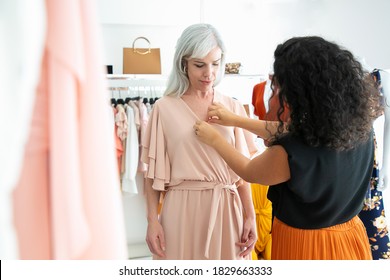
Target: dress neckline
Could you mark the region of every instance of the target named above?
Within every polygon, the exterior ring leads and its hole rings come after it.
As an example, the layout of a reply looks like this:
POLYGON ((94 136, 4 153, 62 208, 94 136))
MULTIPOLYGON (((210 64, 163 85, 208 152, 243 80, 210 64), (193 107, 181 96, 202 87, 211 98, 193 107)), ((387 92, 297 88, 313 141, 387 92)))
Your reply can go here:
MULTIPOLYGON (((196 120, 202 120, 199 117, 191 108, 183 99, 182 97, 179 97, 180 101, 184 104, 188 111, 194 116, 196 120)), ((214 88, 213 92, 213 96, 212 103, 220 101, 219 100, 219 98, 218 93, 214 88)))

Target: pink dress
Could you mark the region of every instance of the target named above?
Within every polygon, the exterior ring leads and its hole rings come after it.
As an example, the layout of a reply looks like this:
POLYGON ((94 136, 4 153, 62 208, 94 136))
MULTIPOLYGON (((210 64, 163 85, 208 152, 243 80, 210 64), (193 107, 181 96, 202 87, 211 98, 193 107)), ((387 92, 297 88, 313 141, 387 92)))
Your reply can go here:
MULTIPOLYGON (((143 144, 142 160, 148 164, 147 177, 154 180, 153 188, 160 191, 167 191, 161 212, 160 220, 164 230, 166 242, 166 253, 167 259, 243 259, 238 256, 240 248, 234 244, 239 241, 243 230, 243 207, 235 183, 240 179, 227 165, 214 149, 199 141, 194 134, 193 126, 198 118, 181 98, 170 97, 166 96, 156 102, 150 116, 143 144)), ((252 141, 248 150, 248 142, 252 137, 246 137, 243 130, 238 128, 215 125, 224 137, 243 154, 249 157, 249 152, 257 149, 252 141)), ((238 101, 215 92, 214 101, 220 102, 226 107, 236 113, 246 115, 244 108, 238 101)))
POLYGON ((110 124, 109 98, 102 70, 102 56, 95 1, 88 0, 46 1, 47 21, 47 34, 40 78, 28 141, 26 145, 22 170, 19 181, 13 194, 14 208, 14 222, 19 244, 19 254, 21 259, 46 259, 69 260, 94 259, 124 259, 128 257, 125 226, 118 172, 115 157, 115 145, 110 124))

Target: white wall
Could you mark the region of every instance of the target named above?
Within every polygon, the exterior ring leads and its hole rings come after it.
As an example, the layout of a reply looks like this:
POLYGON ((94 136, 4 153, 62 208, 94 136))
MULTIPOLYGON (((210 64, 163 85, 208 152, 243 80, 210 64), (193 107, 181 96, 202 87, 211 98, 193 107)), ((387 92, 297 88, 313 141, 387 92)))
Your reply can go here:
POLYGON ((153 47, 161 47, 163 75, 167 75, 171 68, 171 64, 175 43, 181 32, 187 25, 198 22, 206 22, 215 25, 223 35, 228 51, 226 60, 243 62, 243 74, 266 74, 272 64, 273 52, 277 44, 292 36, 313 35, 319 35, 343 45, 365 61, 371 68, 390 68, 390 38, 386 35, 390 26, 390 1, 385 0, 239 0, 123 0, 98 0, 99 11, 102 25, 104 45, 106 52, 106 64, 114 64, 114 73, 122 73, 122 48, 130 45, 137 36, 145 36, 149 38, 153 47))
POLYGON ((241 60, 249 72, 266 72, 272 62, 273 51, 277 44, 293 36, 312 35, 319 35, 336 42, 351 50, 355 55, 365 59, 368 65, 379 68, 390 68, 390 38, 386 35, 390 27, 390 1, 386 0, 371 1, 367 0, 267 0, 260 1, 252 0, 233 1, 218 0, 207 1, 208 5, 204 19, 217 26, 223 34, 233 60, 241 60), (217 12, 222 7, 227 10, 225 13, 217 12))

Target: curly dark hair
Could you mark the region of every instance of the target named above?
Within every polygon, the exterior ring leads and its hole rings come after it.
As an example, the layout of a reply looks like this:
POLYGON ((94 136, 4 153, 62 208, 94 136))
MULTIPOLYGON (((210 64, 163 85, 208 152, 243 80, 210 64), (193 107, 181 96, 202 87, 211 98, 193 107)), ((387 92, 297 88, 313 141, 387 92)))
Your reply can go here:
POLYGON ((280 118, 286 103, 290 112, 290 121, 288 127, 288 132, 301 138, 308 145, 315 147, 326 147, 337 150, 348 150, 367 140, 372 130, 373 121, 377 118, 380 112, 379 92, 376 88, 373 80, 367 72, 363 70, 362 66, 354 57, 352 53, 336 44, 317 36, 293 37, 282 44, 278 45, 274 53, 274 73, 272 84, 278 86, 280 107, 278 113, 278 118, 280 122, 279 131, 284 127, 280 118))

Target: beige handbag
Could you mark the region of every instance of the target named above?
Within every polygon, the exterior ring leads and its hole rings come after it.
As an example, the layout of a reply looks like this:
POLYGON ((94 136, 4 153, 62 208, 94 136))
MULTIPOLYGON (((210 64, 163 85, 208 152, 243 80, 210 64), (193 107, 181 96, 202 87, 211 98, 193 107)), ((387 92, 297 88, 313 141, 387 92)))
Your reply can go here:
POLYGON ((161 69, 160 48, 152 48, 149 40, 145 37, 138 37, 133 41, 132 48, 123 48, 123 74, 161 74, 161 69), (135 45, 136 41, 140 39, 144 39, 149 44, 149 48, 136 48, 135 45))

